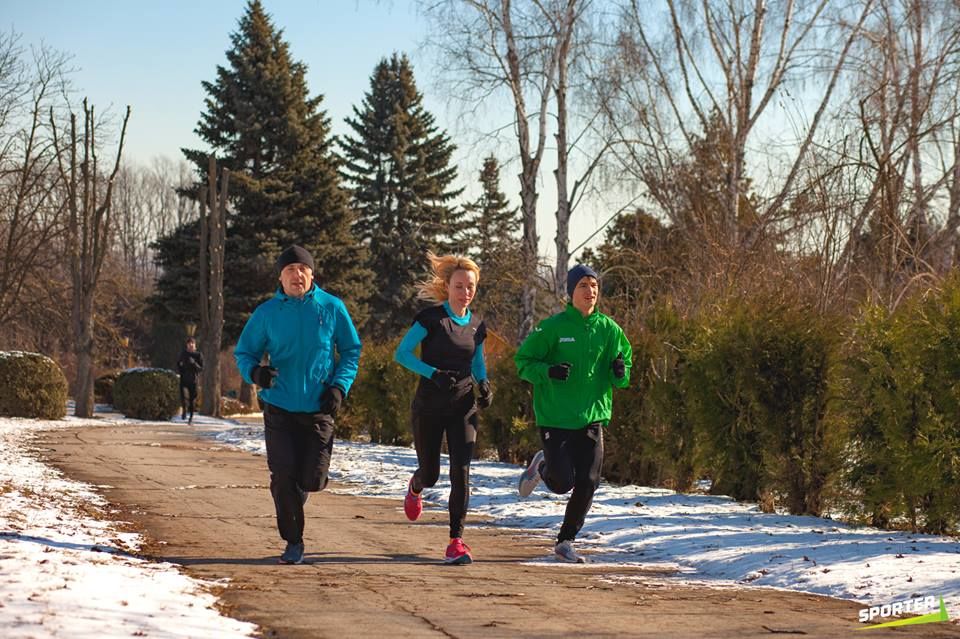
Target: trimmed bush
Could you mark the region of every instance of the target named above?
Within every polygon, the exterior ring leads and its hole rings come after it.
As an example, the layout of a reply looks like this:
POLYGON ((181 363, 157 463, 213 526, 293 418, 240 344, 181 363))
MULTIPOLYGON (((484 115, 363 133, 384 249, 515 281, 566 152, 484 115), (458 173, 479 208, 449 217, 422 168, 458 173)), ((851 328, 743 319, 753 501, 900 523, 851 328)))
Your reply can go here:
POLYGON ((122 371, 118 377, 113 387, 114 408, 128 417, 146 420, 168 420, 179 412, 180 406, 178 390, 179 378, 175 372, 164 369, 136 368, 122 371))
POLYGON ((113 386, 121 371, 114 371, 97 377, 94 382, 94 395, 96 403, 108 404, 113 405, 113 386))
MULTIPOLYGON (((225 416, 240 414, 247 414, 257 412, 254 408, 249 406, 238 399, 231 397, 223 396, 221 399, 221 414, 225 416)), ((199 396, 198 398, 198 405, 199 403, 199 396)))
POLYGON ((57 363, 42 354, 16 351, 0 351, 0 416, 6 416, 51 419, 62 419, 66 414, 66 405, 68 389, 66 378, 57 363))

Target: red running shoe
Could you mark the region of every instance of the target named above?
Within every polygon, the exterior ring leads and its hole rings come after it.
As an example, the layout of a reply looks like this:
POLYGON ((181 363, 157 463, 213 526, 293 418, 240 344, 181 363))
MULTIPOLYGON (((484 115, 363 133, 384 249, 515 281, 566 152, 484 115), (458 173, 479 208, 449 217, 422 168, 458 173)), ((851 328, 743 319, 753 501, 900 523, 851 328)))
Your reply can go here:
POLYGON ((404 511, 407 517, 410 521, 414 521, 418 520, 422 513, 423 507, 422 493, 414 493, 413 488, 413 478, 411 477, 408 486, 408 490, 404 500, 404 511))
POLYGON ((464 543, 461 538, 453 538, 449 544, 446 550, 444 561, 446 564, 463 565, 472 563, 472 557, 469 546, 464 543))

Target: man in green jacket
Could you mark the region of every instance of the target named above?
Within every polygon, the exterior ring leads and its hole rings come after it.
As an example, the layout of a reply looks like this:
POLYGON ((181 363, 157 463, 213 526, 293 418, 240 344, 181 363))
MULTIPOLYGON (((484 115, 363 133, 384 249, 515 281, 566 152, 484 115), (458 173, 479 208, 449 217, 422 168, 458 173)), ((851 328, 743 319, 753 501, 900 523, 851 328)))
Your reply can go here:
POLYGON ((520 378, 534 385, 534 408, 543 446, 520 477, 518 489, 522 497, 529 496, 541 479, 553 493, 564 494, 572 490, 555 548, 555 555, 560 561, 584 563, 583 557, 576 552, 572 544, 583 524, 599 482, 603 457, 602 427, 608 424, 611 416, 613 387, 628 387, 632 360, 632 348, 620 326, 596 309, 599 292, 597 272, 587 266, 578 264, 567 273, 567 291, 571 301, 565 310, 542 321, 521 345, 515 357, 520 378))

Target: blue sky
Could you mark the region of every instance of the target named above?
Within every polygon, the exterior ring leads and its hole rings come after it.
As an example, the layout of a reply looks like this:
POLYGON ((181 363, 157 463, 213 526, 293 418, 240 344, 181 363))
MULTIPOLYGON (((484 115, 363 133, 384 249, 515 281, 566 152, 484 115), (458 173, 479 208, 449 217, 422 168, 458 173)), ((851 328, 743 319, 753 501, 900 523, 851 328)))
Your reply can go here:
MULTIPOLYGON (((180 146, 203 147, 193 130, 203 109, 202 80, 214 80, 216 65, 226 65, 225 53, 246 5, 246 0, 167 0, 160 2, 105 0, 66 1, 42 0, 1 0, 4 28, 21 34, 23 45, 44 44, 71 55, 76 72, 72 77, 79 94, 86 96, 102 111, 108 108, 119 114, 128 103, 132 107, 126 158, 145 163, 158 154, 178 159, 180 146)), ((423 91, 433 70, 423 68, 417 48, 424 35, 425 22, 418 18, 412 1, 378 2, 371 0, 267 0, 263 3, 291 47, 293 57, 309 66, 308 84, 311 95, 324 94, 324 105, 337 133, 344 132, 343 120, 361 100, 376 62, 395 51, 409 53, 423 91)), ((426 95, 426 103, 441 123, 446 106, 426 95)))
MULTIPOLYGON (((108 110, 119 118, 128 103, 132 109, 124 155, 125 160, 146 165, 156 156, 181 159, 180 147, 205 148, 193 131, 203 110, 205 94, 200 82, 215 80, 217 65, 227 65, 225 54, 247 4, 245 0, 0 0, 0 28, 20 34, 24 46, 43 44, 72 56, 73 80, 78 97, 87 96, 101 114, 108 110)), ((459 169, 459 186, 466 187, 464 199, 477 196, 477 176, 484 156, 494 153, 502 163, 501 189, 518 205, 517 163, 509 163, 516 156, 516 143, 508 135, 512 112, 503 101, 491 100, 487 111, 474 111, 469 118, 457 118, 460 106, 434 90, 437 70, 431 65, 431 53, 422 47, 428 23, 418 15, 414 0, 262 0, 276 27, 281 29, 295 59, 307 65, 310 95, 324 95, 323 107, 331 121, 335 135, 349 132, 343 121, 362 100, 375 64, 395 51, 408 53, 426 106, 459 147, 453 158, 459 169), (482 133, 506 127, 507 134, 498 141, 487 138, 482 147, 475 146, 482 133)), ((553 256, 555 189, 552 173, 543 174, 538 219, 541 253, 553 256)), ((587 238, 610 213, 584 209, 574 216, 571 227, 571 249, 587 238)))

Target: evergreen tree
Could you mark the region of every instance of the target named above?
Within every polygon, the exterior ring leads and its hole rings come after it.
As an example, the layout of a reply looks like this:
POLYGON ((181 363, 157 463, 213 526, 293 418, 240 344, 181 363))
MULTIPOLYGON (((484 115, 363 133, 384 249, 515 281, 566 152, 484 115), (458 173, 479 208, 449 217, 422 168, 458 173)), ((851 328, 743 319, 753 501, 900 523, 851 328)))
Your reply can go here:
POLYGON ((377 337, 391 336, 405 329, 420 305, 415 298, 413 284, 424 275, 427 249, 442 253, 452 250, 454 230, 458 221, 456 211, 448 204, 461 192, 450 188, 458 173, 449 161, 455 148, 446 134, 437 130, 434 117, 422 105, 422 96, 417 89, 412 68, 406 56, 394 54, 390 59, 383 59, 376 67, 361 106, 353 109, 354 116, 345 120, 354 133, 341 141, 345 159, 343 175, 351 184, 352 204, 358 215, 355 230, 369 251, 369 267, 376 275, 378 283, 369 301, 371 313, 369 329, 377 337))
POLYGON ((483 314, 488 325, 511 338, 519 328, 521 308, 520 301, 523 274, 520 237, 521 219, 518 208, 510 206, 505 195, 500 189, 500 167, 495 157, 487 156, 479 175, 482 191, 477 200, 464 205, 463 210, 464 221, 459 250, 473 257, 481 268, 481 278, 476 306, 483 314))
MULTIPOLYGON (((306 81, 306 65, 292 59, 288 46, 258 0, 251 0, 231 40, 232 48, 226 52, 228 66, 218 66, 216 81, 202 83, 208 96, 196 132, 217 157, 219 165, 232 171, 230 194, 232 210, 228 223, 225 263, 226 341, 234 341, 250 312, 276 289, 275 256, 286 246, 296 242, 312 252, 315 262, 315 279, 320 287, 343 297, 358 325, 365 321, 366 309, 354 292, 366 289, 370 280, 365 251, 352 234, 354 219, 346 192, 341 189, 339 171, 341 161, 334 151, 329 120, 321 109, 322 96, 309 97, 306 81)), ((175 257, 198 249, 197 232, 186 234, 181 231, 174 234, 186 247, 158 243, 160 264, 172 268, 161 277, 154 308, 183 309, 195 307, 194 303, 167 299, 169 295, 196 294, 196 271, 175 257), (182 281, 167 285, 173 276, 182 281)), ((199 185, 204 183, 208 151, 183 149, 184 155, 198 166, 199 185)), ((196 316, 173 318, 182 321, 196 316)))

